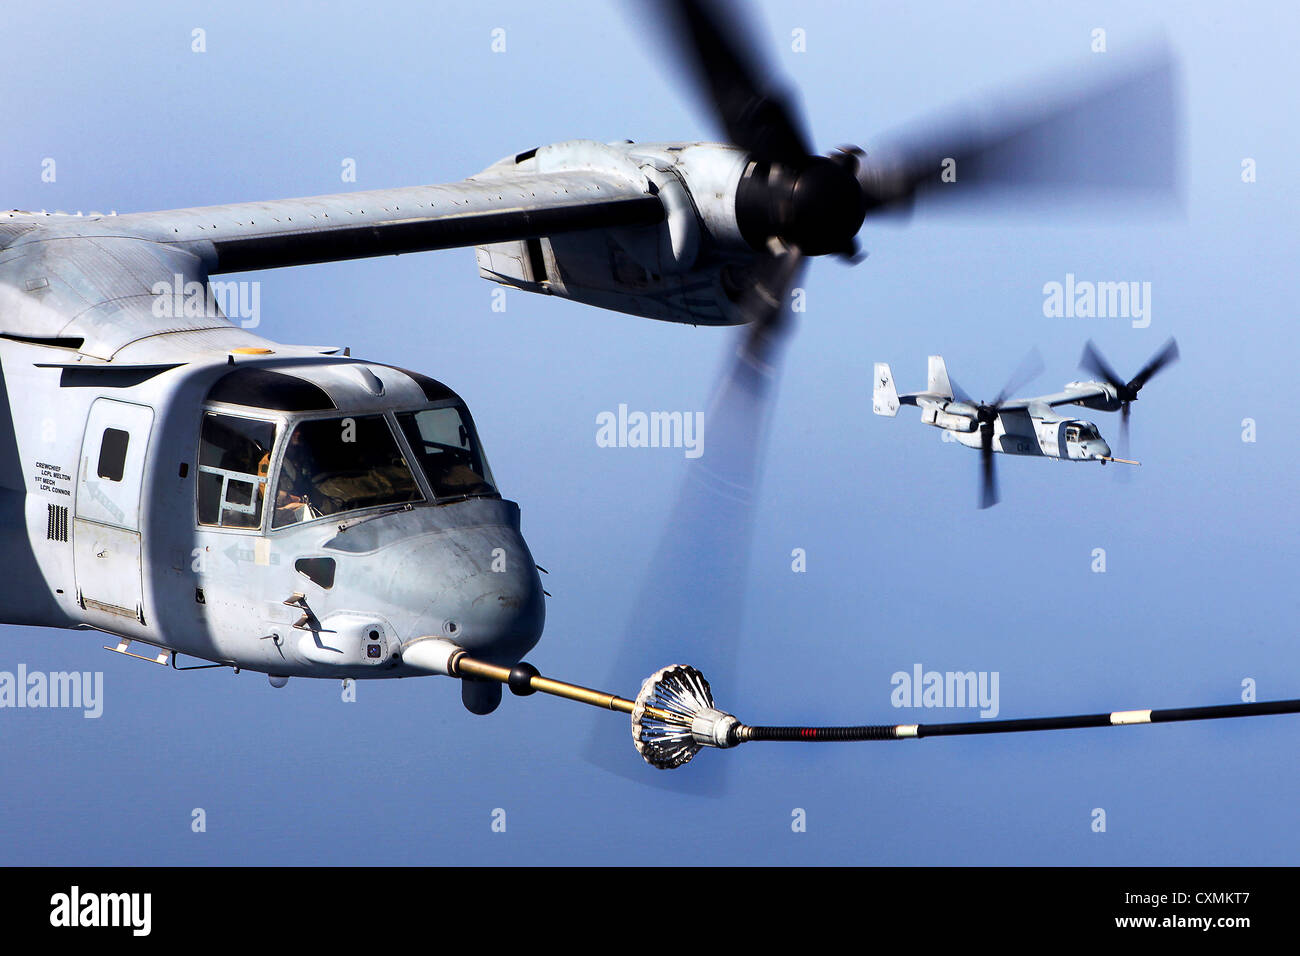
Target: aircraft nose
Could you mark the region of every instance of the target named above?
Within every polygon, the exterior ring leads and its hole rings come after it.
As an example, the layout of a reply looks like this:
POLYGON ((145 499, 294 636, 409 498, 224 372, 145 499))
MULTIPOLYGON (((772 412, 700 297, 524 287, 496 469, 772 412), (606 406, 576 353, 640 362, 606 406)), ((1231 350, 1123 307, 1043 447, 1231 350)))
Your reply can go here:
POLYGON ((505 567, 478 571, 466 578, 438 609, 447 615, 442 622, 442 633, 456 644, 489 659, 501 658, 515 661, 532 649, 540 638, 544 621, 544 603, 538 574, 530 559, 525 567, 522 562, 505 557, 505 567))
POLYGON ((397 603, 417 612, 404 630, 406 640, 430 636, 442 637, 479 657, 501 664, 513 664, 536 645, 543 630, 545 611, 541 583, 534 561, 520 533, 504 525, 459 529, 423 543, 402 558, 394 573, 392 592, 397 603))
POLYGON ((1106 442, 1103 440, 1093 443, 1093 455, 1097 458, 1108 458, 1112 457, 1111 449, 1106 442))

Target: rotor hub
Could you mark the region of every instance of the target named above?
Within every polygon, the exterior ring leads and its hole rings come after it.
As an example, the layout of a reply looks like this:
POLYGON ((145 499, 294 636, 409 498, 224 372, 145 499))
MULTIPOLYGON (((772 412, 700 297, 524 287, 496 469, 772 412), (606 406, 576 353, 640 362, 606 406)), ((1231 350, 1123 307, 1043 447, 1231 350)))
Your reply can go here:
POLYGON ((797 167, 763 163, 752 163, 741 180, 736 199, 736 217, 743 237, 753 248, 762 248, 769 237, 774 236, 812 256, 849 250, 865 218, 866 209, 859 183, 846 163, 821 156, 813 156, 797 167))

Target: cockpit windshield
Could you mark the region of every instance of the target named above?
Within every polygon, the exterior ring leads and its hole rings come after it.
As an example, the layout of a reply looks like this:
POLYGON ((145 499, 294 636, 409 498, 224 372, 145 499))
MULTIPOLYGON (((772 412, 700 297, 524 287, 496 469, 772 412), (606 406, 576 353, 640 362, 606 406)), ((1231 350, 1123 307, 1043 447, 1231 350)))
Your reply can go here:
POLYGON ((497 494, 492 477, 466 409, 459 405, 448 405, 414 412, 398 413, 397 419, 436 497, 440 499, 497 494))
POLYGON ((356 416, 300 422, 288 439, 276 484, 273 528, 363 508, 423 500, 418 484, 383 415, 356 416))
POLYGON ((1096 426, 1089 423, 1079 423, 1067 427, 1067 440, 1080 442, 1099 439, 1100 436, 1096 426))

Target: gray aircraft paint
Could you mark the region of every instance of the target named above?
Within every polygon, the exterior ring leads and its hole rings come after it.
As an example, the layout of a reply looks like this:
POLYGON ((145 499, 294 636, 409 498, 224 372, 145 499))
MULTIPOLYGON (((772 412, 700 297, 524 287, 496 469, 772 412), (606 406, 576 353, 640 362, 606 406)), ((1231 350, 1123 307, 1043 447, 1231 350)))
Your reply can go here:
MULTIPOLYGON (((415 474, 423 501, 399 510, 381 507, 272 529, 269 513, 258 531, 197 524, 198 433, 205 408, 274 423, 279 431, 267 477, 277 475, 290 427, 310 418, 391 413, 430 406, 420 383, 405 372, 341 355, 337 349, 278 344, 231 320, 215 302, 209 277, 226 272, 475 244, 481 275, 495 282, 662 320, 730 325, 743 320, 725 289, 726 272, 754 259, 734 220, 734 192, 747 157, 734 147, 700 144, 651 146, 573 141, 512 156, 460 183, 124 215, 0 214, 0 401, 0 524, 10 561, 0 589, 4 622, 95 629, 166 651, 286 677, 381 678, 429 673, 402 661, 403 651, 426 638, 444 638, 491 662, 516 663, 540 638, 545 612, 537 569, 522 536, 518 505, 494 496, 438 504, 424 474, 415 474), (204 401, 213 383, 239 367, 276 370, 317 385, 337 407, 329 412, 281 412, 204 401), (105 426, 127 433, 125 475, 113 480, 95 474, 105 426), (328 588, 295 568, 301 559, 332 558, 337 570, 328 588)), ((466 706, 489 711, 500 694, 465 681, 466 706)), ((402 455, 411 450, 389 418, 402 455)))

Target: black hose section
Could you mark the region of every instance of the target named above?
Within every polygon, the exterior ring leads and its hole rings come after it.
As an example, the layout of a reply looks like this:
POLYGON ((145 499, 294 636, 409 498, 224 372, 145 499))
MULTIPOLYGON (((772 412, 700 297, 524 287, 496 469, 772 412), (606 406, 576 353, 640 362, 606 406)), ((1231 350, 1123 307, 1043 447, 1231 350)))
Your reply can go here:
POLYGON ((1021 732, 1111 726, 1111 714, 1099 714, 1056 717, 974 721, 968 722, 941 724, 923 724, 918 726, 917 737, 921 738, 928 737, 1021 732))
POLYGON ((859 726, 824 727, 764 727, 752 726, 748 728, 747 739, 751 741, 795 741, 828 742, 887 740, 897 739, 895 725, 863 725, 859 726))
POLYGON ((1152 710, 1151 723, 1250 716, 1292 714, 1300 713, 1300 698, 1287 700, 1253 702, 1236 704, 1174 709, 1152 710))
POLYGON ((1034 718, 1009 719, 911 725, 906 733, 900 735, 896 725, 871 725, 828 727, 748 727, 741 734, 741 739, 753 741, 807 741, 812 742, 863 741, 1026 732, 1112 726, 1133 726, 1141 724, 1300 713, 1300 699, 1292 699, 1173 709, 1152 710, 1148 720, 1116 721, 1111 713, 1034 718))

